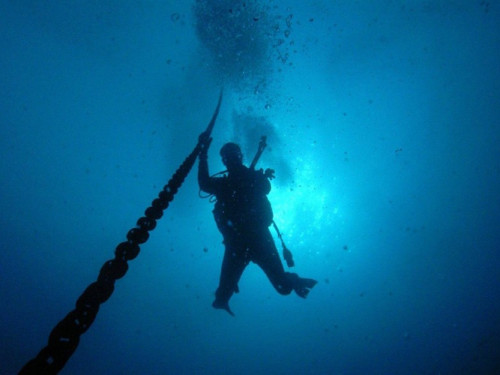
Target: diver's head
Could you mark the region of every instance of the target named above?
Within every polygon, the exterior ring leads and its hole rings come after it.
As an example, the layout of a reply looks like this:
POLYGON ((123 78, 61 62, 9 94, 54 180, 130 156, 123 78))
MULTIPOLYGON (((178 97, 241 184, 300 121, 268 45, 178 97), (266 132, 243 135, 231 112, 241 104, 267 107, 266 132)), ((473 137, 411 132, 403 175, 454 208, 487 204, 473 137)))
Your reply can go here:
POLYGON ((240 148, 236 143, 229 142, 224 145, 220 150, 220 156, 221 154, 223 164, 230 170, 234 169, 242 165, 243 156, 240 148))

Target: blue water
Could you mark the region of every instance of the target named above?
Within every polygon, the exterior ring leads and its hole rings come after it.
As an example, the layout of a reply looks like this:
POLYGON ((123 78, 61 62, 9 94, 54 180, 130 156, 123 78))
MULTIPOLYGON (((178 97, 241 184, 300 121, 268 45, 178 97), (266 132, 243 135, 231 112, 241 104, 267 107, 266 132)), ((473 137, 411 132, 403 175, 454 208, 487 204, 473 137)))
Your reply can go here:
POLYGON ((500 5, 493 1, 246 1, 195 2, 191 1, 93 1, 45 2, 24 0, 0 2, 0 237, 0 335, 0 374, 15 374, 46 345, 50 330, 69 312, 84 289, 97 278, 99 270, 191 150, 211 117, 221 85, 226 89, 209 156, 211 173, 222 169, 217 150, 230 139, 242 145, 247 163, 253 158, 260 136, 266 134, 270 143, 257 167, 276 169, 271 196, 276 221, 296 261, 295 272, 320 281, 307 299, 278 295, 257 266, 249 265, 231 302, 236 318, 211 307, 223 252, 222 240, 211 215, 212 203, 197 196, 196 165, 123 279, 116 281, 115 289, 61 374, 500 374, 500 122, 500 5))

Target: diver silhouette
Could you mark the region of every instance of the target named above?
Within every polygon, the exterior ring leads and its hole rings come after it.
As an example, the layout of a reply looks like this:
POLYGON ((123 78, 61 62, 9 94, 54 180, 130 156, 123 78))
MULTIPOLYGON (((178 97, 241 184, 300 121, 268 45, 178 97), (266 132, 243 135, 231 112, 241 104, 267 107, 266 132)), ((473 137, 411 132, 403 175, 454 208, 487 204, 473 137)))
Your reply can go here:
POLYGON ((271 189, 270 179, 274 178, 273 171, 269 169, 264 172, 254 170, 243 165, 243 157, 240 147, 234 143, 227 143, 220 149, 223 164, 227 167, 227 176, 219 177, 210 177, 208 166, 208 152, 212 139, 209 135, 204 132, 199 137, 199 142, 203 145, 199 158, 198 180, 200 190, 216 196, 216 203, 213 212, 217 226, 224 239, 225 250, 221 268, 219 284, 215 294, 215 299, 212 305, 217 309, 223 309, 234 316, 229 306, 229 300, 235 292, 239 292, 238 283, 243 272, 250 261, 254 262, 263 270, 274 287, 280 294, 287 295, 294 291, 302 298, 306 298, 309 292, 316 284, 316 280, 299 277, 296 273, 285 272, 269 228, 273 220, 273 212, 267 196, 271 189))

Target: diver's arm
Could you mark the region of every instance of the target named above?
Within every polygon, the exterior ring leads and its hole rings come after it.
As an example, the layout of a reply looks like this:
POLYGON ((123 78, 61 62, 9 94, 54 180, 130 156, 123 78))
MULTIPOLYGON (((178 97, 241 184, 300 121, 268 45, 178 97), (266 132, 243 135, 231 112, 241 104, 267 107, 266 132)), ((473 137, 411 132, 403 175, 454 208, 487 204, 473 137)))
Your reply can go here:
POLYGON ((253 172, 255 173, 254 182, 254 189, 258 192, 265 195, 269 194, 269 193, 271 189, 271 185, 269 180, 265 175, 262 170, 257 171, 253 172))
POLYGON ((206 133, 202 133, 199 138, 199 141, 202 147, 199 157, 198 177, 198 181, 200 189, 210 194, 214 194, 216 189, 212 178, 210 178, 208 166, 208 149, 213 138, 207 137, 206 133))
POLYGON ((266 195, 270 193, 271 189, 271 184, 268 178, 264 176, 263 179, 263 190, 266 195))
POLYGON ((199 186, 201 190, 211 194, 215 193, 213 184, 209 175, 208 164, 208 157, 206 153, 202 152, 199 157, 198 176, 198 180, 199 186))

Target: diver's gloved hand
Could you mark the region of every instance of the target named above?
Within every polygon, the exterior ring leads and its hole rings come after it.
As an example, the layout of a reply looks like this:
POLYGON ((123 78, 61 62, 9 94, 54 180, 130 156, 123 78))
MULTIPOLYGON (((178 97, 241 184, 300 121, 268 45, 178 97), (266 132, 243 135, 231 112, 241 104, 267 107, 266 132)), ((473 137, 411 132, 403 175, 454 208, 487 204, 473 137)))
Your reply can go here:
POLYGON ((206 132, 204 132, 199 135, 198 142, 201 146, 200 157, 207 157, 207 153, 213 138, 206 132))
POLYGON ((264 176, 270 180, 274 179, 275 177, 274 173, 276 172, 272 169, 268 168, 264 171, 264 176))

